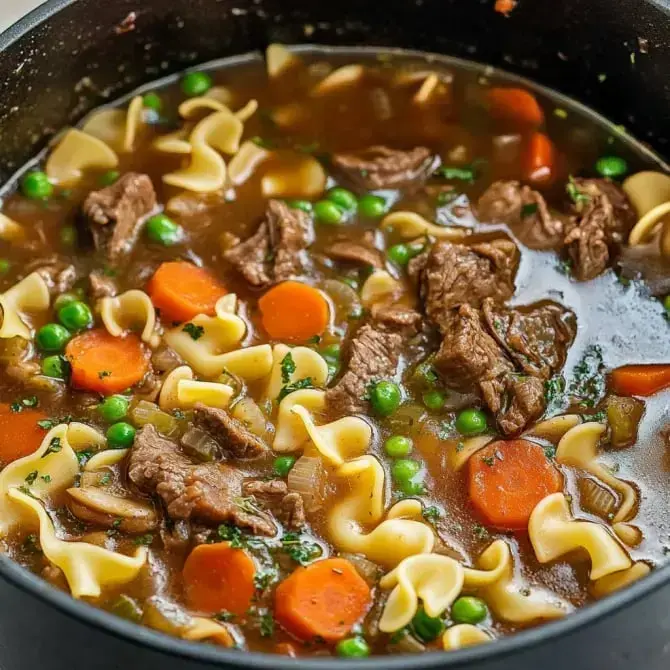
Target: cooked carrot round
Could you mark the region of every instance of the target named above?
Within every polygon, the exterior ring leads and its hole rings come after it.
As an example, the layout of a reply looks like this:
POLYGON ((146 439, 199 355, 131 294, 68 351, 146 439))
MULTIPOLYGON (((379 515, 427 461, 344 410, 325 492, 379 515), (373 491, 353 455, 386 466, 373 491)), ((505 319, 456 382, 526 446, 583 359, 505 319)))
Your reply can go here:
POLYGON ((328 303, 320 291, 306 284, 294 281, 286 281, 269 290, 260 298, 258 303, 263 327, 270 338, 283 341, 304 342, 315 336, 322 334, 328 325, 329 313, 328 303))
POLYGON ((670 364, 647 364, 645 365, 628 365, 615 369, 611 374, 611 385, 613 390, 620 395, 629 395, 650 396, 670 386, 670 364))
POLYGON ((38 421, 44 420, 48 417, 39 410, 24 408, 19 412, 12 411, 9 405, 0 403, 0 464, 6 464, 35 452, 39 447, 46 433, 44 429, 39 427, 38 421))
POLYGON ((551 183, 555 177, 556 169, 556 152, 553 144, 549 137, 543 133, 536 132, 529 138, 525 168, 526 172, 525 177, 527 180, 539 185, 551 183))
POLYGON ((65 354, 71 366, 71 380, 74 387, 107 395, 124 391, 142 380, 149 368, 148 355, 139 338, 132 334, 122 337, 114 337, 105 330, 97 329, 82 333, 71 340, 66 347, 65 354))
POLYGON ((277 587, 275 594, 275 619, 285 630, 299 639, 305 641, 321 638, 329 642, 338 641, 347 635, 355 624, 364 616, 370 606, 371 596, 370 588, 349 561, 341 558, 329 558, 297 569, 277 587))
POLYGON ((189 555, 183 569, 183 579, 185 595, 189 607, 196 611, 211 615, 224 611, 240 616, 246 613, 251 605, 255 590, 254 579, 256 572, 254 562, 244 550, 230 547, 228 543, 198 545, 189 555))
POLYGON ((488 93, 488 97, 491 115, 498 118, 526 125, 539 126, 544 121, 544 114, 534 95, 525 89, 517 88, 502 88, 491 88, 488 93))
POLYGON ((469 496, 474 507, 488 525, 499 529, 510 530, 520 530, 526 528, 531 513, 536 505, 545 497, 561 490, 563 482, 562 476, 551 460, 547 457, 542 447, 526 440, 519 439, 507 441, 496 441, 472 455, 469 461, 469 496))
POLYGON ((225 287, 206 270, 188 262, 180 261, 164 262, 156 271, 148 284, 148 292, 155 307, 160 309, 162 316, 169 320, 182 322, 187 321, 199 314, 214 315, 216 302, 227 293, 225 287))

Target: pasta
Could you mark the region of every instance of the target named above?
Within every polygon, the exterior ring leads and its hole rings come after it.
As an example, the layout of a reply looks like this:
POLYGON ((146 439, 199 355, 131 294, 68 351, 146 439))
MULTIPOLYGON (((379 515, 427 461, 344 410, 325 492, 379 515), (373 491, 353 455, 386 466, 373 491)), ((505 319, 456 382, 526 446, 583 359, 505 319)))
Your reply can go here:
POLYGON ((453 470, 460 470, 475 453, 483 448, 492 441, 493 437, 485 435, 469 438, 465 440, 452 440, 448 442, 447 449, 449 464, 453 470))
POLYGON ((408 239, 419 237, 427 234, 434 237, 444 239, 456 241, 460 240, 465 237, 468 233, 467 229, 463 228, 440 226, 430 222, 420 215, 410 211, 397 211, 385 216, 380 225, 381 229, 392 229, 402 237, 408 239))
POLYGON ((229 162, 228 169, 228 176, 230 181, 234 186, 238 186, 246 181, 254 172, 257 167, 264 161, 271 156, 271 152, 250 140, 243 142, 238 151, 229 162))
POLYGON ((581 419, 578 415, 572 414, 567 414, 553 417, 545 420, 533 426, 525 435, 541 438, 545 439, 555 444, 571 429, 575 427, 581 423, 581 419))
POLYGON ((196 617, 192 625, 182 633, 182 638, 186 640, 193 641, 211 640, 222 646, 229 648, 235 646, 235 641, 229 630, 221 624, 206 618, 196 617))
POLYGON ((183 380, 194 380, 194 374, 191 368, 185 364, 174 369, 165 377, 159 394, 158 401, 159 407, 163 410, 168 412, 179 407, 178 389, 179 383, 183 380))
POLYGON ((309 348, 300 346, 291 348, 284 344, 276 344, 272 350, 272 367, 264 395, 265 399, 276 399, 285 385, 292 384, 305 379, 310 379, 313 387, 324 387, 328 378, 328 367, 326 361, 321 355, 309 348), (288 374, 288 378, 282 379, 282 363, 289 352, 294 362, 294 371, 288 374))
POLYGON ((294 408, 300 406, 313 414, 322 412, 325 407, 325 392, 321 390, 309 389, 302 389, 289 394, 279 403, 277 415, 276 430, 272 447, 275 452, 291 452, 299 450, 310 438, 305 424, 300 415, 293 412, 294 408))
POLYGON ((127 291, 119 296, 102 298, 99 302, 99 310, 104 324, 109 333, 116 337, 123 336, 129 331, 135 328, 141 329, 141 340, 155 348, 160 342, 160 337, 156 331, 156 316, 154 307, 148 295, 143 291, 134 289, 127 291))
POLYGON ((191 154, 192 147, 188 139, 193 127, 187 124, 183 127, 173 132, 162 135, 153 140, 152 147, 161 152, 187 155, 191 154))
POLYGON ((266 65, 269 78, 276 78, 293 65, 299 62, 299 58, 289 51, 284 45, 273 43, 268 46, 266 50, 266 65))
POLYGON ((177 397, 180 408, 189 408, 195 406, 198 402, 208 406, 222 409, 228 406, 234 393, 233 388, 223 383, 199 381, 183 379, 178 382, 177 389, 177 397))
POLYGON ((81 131, 100 140, 116 151, 132 152, 139 128, 143 121, 144 104, 142 96, 137 95, 129 103, 127 110, 115 109, 104 109, 90 116, 82 127, 81 131))
POLYGON ((264 175, 261 181, 261 188, 263 196, 267 198, 284 198, 288 197, 315 198, 322 194, 326 185, 326 174, 321 163, 311 156, 303 156, 291 162, 289 170, 285 165, 280 169, 269 171, 264 175))
POLYGON ((536 506, 530 517, 528 531, 537 559, 543 564, 580 548, 584 549, 589 555, 591 562, 590 579, 594 580, 631 567, 631 561, 626 552, 615 538, 602 526, 596 523, 587 521, 576 521, 572 516, 565 496, 561 493, 556 493, 547 497, 536 506))
POLYGON ((431 100, 434 94, 438 89, 440 85, 439 77, 434 73, 430 73, 424 80, 419 89, 413 97, 413 102, 420 105, 426 104, 431 100))
POLYGON ((0 327, 0 338, 5 339, 19 337, 25 340, 31 340, 31 330, 22 317, 25 312, 40 312, 45 311, 49 308, 50 302, 49 290, 44 280, 39 273, 33 272, 13 286, 0 296, 0 307, 2 311, 2 323, 0 327))
POLYGON ((628 569, 608 575, 599 579, 591 584, 589 589, 592 595, 597 598, 602 598, 648 575, 651 570, 649 566, 642 562, 636 562, 628 569))
POLYGON ((312 95, 318 95, 329 94, 342 87, 358 83, 363 77, 365 73, 365 68, 361 65, 355 64, 340 67, 333 71, 314 87, 312 91, 312 95))
POLYGON ((84 471, 89 472, 95 472, 115 465, 121 462, 126 456, 129 450, 127 449, 107 449, 94 455, 89 459, 84 467, 84 471))
POLYGON ((378 302, 398 297, 403 291, 402 285, 385 270, 375 270, 366 280, 361 289, 361 301, 364 306, 369 307, 378 302))
POLYGON ((0 212, 0 238, 1 240, 10 242, 20 240, 25 237, 25 232, 23 226, 0 212))
POLYGON ((662 225, 662 230, 660 239, 661 251, 665 257, 670 256, 670 204, 670 176, 663 173, 650 171, 642 171, 626 179, 623 188, 636 209, 639 219, 631 231, 628 240, 629 245, 634 246, 648 242, 655 231, 662 225))
POLYGON ((491 635, 482 629, 471 624, 460 624, 449 627, 442 637, 442 643, 443 649, 447 651, 460 649, 492 641, 493 639, 491 635))

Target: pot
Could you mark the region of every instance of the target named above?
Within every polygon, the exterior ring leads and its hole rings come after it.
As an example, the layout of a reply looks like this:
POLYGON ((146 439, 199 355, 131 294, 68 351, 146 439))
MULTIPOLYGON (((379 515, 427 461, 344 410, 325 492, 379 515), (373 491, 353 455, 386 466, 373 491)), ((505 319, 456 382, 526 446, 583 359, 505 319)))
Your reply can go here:
MULTIPOLYGON (((493 0, 344 0, 322 3, 303 0, 117 0, 51 0, 0 37, 0 182, 42 148, 53 133, 81 117, 89 109, 147 82, 196 63, 265 47, 269 42, 311 42, 348 45, 391 45, 455 55, 500 66, 580 99, 668 157, 670 150, 670 85, 670 0, 617 0, 615 13, 611 0, 563 0, 549 4, 540 0, 522 0, 508 19, 492 11, 493 0)), ((521 670, 667 669, 670 665, 670 565, 629 588, 557 622, 535 628, 491 644, 455 652, 360 660, 290 659, 184 642, 127 622, 69 597, 0 555, 0 667, 4 670, 129 670, 153 668, 164 670, 202 670, 209 668, 303 669, 340 670, 345 668, 521 670)))

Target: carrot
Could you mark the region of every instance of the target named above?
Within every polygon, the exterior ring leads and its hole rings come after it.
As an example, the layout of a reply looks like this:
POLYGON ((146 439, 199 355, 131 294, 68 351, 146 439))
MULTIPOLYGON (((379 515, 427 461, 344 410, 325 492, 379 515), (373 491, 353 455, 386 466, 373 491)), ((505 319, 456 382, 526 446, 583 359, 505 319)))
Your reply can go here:
POLYGON ((643 365, 628 365, 615 369, 611 374, 611 386, 615 393, 622 395, 650 396, 670 386, 670 364, 647 364, 643 365))
POLYGON ((254 579, 256 572, 254 561, 244 550, 231 547, 229 543, 201 544, 190 553, 185 563, 182 574, 185 594, 189 607, 199 612, 211 615, 224 611, 240 616, 244 615, 250 607, 255 591, 254 579))
POLYGON ((47 416, 39 410, 24 408, 19 411, 13 411, 9 405, 0 403, 0 462, 6 464, 35 452, 39 447, 46 433, 45 429, 39 427, 37 421, 46 420, 47 416))
POLYGON ((275 594, 275 619, 285 630, 300 640, 307 641, 320 638, 329 642, 334 642, 346 636, 352 628, 365 614, 370 606, 371 598, 370 588, 349 561, 341 558, 331 558, 315 562, 306 567, 298 568, 277 587, 275 594))
POLYGON ((294 281, 285 281, 266 292, 258 301, 263 327, 269 336, 274 339, 298 342, 304 342, 315 336, 321 335, 328 325, 329 311, 328 303, 318 290, 306 284, 294 281))
POLYGON ((73 338, 66 346, 65 354, 71 366, 71 380, 74 387, 81 389, 108 395, 123 391, 140 382, 149 369, 148 356, 139 338, 131 334, 124 337, 114 337, 105 330, 97 329, 85 332, 73 338))
POLYGON ((494 8, 496 12, 500 13, 507 16, 513 11, 517 4, 517 0, 496 0, 494 8))
POLYGON ((527 90, 519 88, 495 87, 488 90, 488 97, 490 113, 496 118, 526 126, 536 127, 542 124, 544 120, 544 114, 535 96, 527 90))
POLYGON ((554 180, 555 174, 556 152, 552 142, 544 133, 536 132, 531 135, 528 144, 525 165, 525 179, 536 184, 547 184, 554 180))
POLYGON ((226 289, 206 270, 187 262, 182 261, 164 262, 157 270, 148 283, 148 291, 153 303, 168 320, 181 322, 189 320, 199 314, 214 315, 216 302, 227 293, 226 289))
POLYGON ((510 530, 525 529, 534 507, 545 497, 561 490, 563 481, 560 473, 538 444, 521 439, 506 441, 495 441, 469 458, 469 496, 474 507, 488 525, 499 529, 510 530))

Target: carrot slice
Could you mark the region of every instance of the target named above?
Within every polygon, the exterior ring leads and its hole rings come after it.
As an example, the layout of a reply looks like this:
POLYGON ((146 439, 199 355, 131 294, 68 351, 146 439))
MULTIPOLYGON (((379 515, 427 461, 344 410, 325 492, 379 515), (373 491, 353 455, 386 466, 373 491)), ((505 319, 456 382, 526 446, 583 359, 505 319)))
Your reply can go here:
POLYGON ((39 410, 24 408, 16 413, 6 404, 0 404, 0 462, 6 464, 33 453, 37 450, 46 434, 45 429, 39 427, 37 422, 48 418, 39 410))
POLYGON ((496 0, 494 8, 495 11, 504 15, 507 16, 513 11, 516 6, 517 2, 516 0, 496 0))
POLYGON ((555 174, 556 153, 555 148, 551 140, 544 133, 534 132, 529 139, 526 157, 525 174, 525 179, 536 184, 547 184, 554 180, 555 174))
POLYGON ((199 314, 214 315, 216 302, 227 293, 223 285, 206 270, 187 262, 182 261, 164 262, 156 271, 148 284, 148 292, 153 303, 167 319, 180 322, 187 321, 199 314))
POLYGON ((488 99, 491 116, 508 121, 513 121, 523 125, 538 126, 544 122, 544 114, 535 96, 527 90, 519 88, 503 88, 493 87, 488 92, 488 99))
POLYGON ((272 288, 261 297, 258 302, 263 327, 269 336, 273 339, 297 342, 303 342, 317 335, 321 335, 328 325, 329 309, 327 301, 318 290, 306 284, 294 281, 286 281, 272 288))
POLYGON ((287 632, 304 641, 321 638, 329 642, 334 642, 346 636, 352 628, 365 614, 370 606, 371 598, 370 588, 349 561, 341 558, 329 558, 297 569, 277 587, 275 594, 275 619, 287 632))
POLYGON ((228 543, 198 545, 189 555, 183 569, 184 592, 189 606, 196 611, 211 615, 224 611, 240 616, 245 614, 251 605, 252 599, 255 593, 254 579, 256 570, 253 560, 244 550, 231 547, 228 543))
POLYGON ((148 356, 139 338, 133 334, 123 337, 114 337, 105 330, 98 329, 85 332, 75 337, 67 344, 65 352, 71 367, 71 380, 74 387, 107 395, 123 391, 140 382, 149 369, 148 356))
POLYGON ((496 441, 474 454, 469 460, 469 496, 474 507, 488 525, 499 529, 510 530, 525 529, 534 507, 545 497, 561 490, 563 482, 562 475, 544 452, 543 448, 526 440, 519 439, 507 441, 496 441))
POLYGON ((670 364, 646 364, 642 365, 628 365, 615 369, 611 374, 611 385, 615 393, 622 395, 650 396, 670 386, 670 364))

